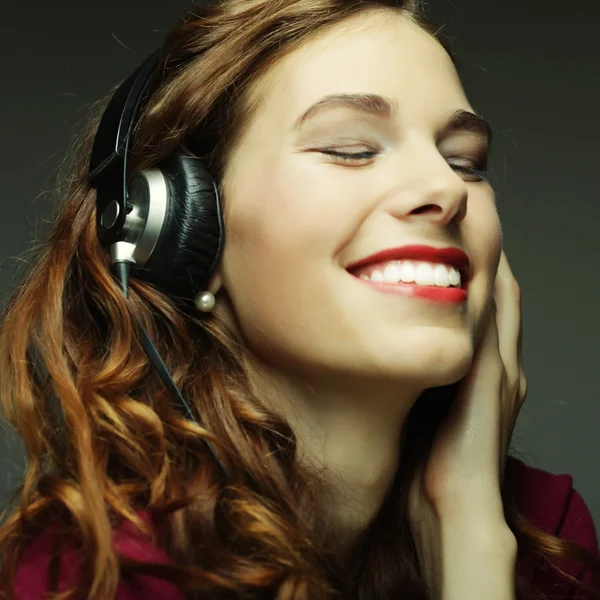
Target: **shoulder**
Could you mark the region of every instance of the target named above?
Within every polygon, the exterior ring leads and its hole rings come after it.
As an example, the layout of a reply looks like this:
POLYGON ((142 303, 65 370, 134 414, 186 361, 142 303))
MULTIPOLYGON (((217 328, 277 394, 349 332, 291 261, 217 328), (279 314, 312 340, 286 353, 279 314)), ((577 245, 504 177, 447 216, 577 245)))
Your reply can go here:
MULTIPOLYGON (((76 584, 81 563, 81 559, 74 543, 63 544, 58 555, 59 537, 55 532, 48 530, 34 539, 23 555, 19 563, 15 580, 15 599, 20 600, 41 600, 47 597, 51 572, 51 562, 58 562, 58 592, 64 592, 76 584)), ((129 558, 159 564, 169 564, 169 558, 164 550, 154 545, 149 537, 142 534, 130 524, 126 524, 114 532, 114 544, 119 553, 129 558)), ((115 600, 183 600, 183 595, 179 589, 171 583, 149 576, 141 575, 126 581, 122 580, 119 584, 115 600)))
MULTIPOLYGON (((514 457, 508 457, 505 474, 506 482, 511 488, 520 511, 528 521, 543 531, 565 540, 574 542, 590 551, 600 560, 600 553, 596 528, 590 510, 582 497, 573 486, 573 477, 567 473, 556 474, 528 465, 514 457)), ((578 579, 590 582, 589 573, 580 563, 556 560, 556 564, 578 579)), ((539 564, 528 563, 527 571, 530 579, 536 574, 537 578, 541 577, 539 564)))

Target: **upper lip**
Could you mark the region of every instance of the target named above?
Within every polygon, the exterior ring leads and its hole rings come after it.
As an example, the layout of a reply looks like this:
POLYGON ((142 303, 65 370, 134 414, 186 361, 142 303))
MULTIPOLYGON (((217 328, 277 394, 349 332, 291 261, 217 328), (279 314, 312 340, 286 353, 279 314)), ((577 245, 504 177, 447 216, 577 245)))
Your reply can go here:
POLYGON ((469 278, 470 272, 470 263, 469 258, 465 252, 458 248, 454 247, 446 247, 438 248, 427 245, 408 245, 400 247, 385 249, 347 265, 346 269, 350 271, 369 264, 380 262, 395 260, 416 260, 434 263, 443 263, 455 267, 459 271, 463 283, 469 278))

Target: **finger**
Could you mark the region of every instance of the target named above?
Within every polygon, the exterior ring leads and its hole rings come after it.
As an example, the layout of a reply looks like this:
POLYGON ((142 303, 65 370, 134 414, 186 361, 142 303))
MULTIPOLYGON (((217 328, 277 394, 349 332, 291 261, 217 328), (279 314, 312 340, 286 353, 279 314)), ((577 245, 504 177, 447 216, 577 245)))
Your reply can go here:
POLYGON ((493 432, 497 430, 502 408, 501 403, 497 399, 503 389, 505 374, 505 369, 499 353, 498 333, 495 315, 495 308, 492 303, 492 309, 488 317, 482 339, 475 354, 469 371, 463 380, 455 402, 450 412, 454 420, 453 426, 458 437, 463 436, 463 441, 476 445, 480 452, 484 447, 495 448, 493 432))
POLYGON ((520 289, 509 265, 506 255, 502 252, 495 284, 494 295, 497 310, 496 314, 498 334, 498 339, 500 354, 506 370, 507 381, 511 390, 518 390, 522 373, 522 328, 521 295, 520 289))

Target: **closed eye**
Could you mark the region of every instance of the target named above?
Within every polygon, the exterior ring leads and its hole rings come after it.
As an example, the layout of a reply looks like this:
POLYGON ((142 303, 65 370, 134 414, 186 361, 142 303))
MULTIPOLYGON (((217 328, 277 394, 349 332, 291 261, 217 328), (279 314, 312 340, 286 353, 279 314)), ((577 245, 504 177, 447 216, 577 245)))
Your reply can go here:
MULTIPOLYGON (((319 150, 322 154, 335 157, 343 162, 347 162, 352 163, 372 159, 379 153, 371 150, 351 153, 328 148, 319 150)), ((472 166, 454 163, 449 161, 448 163, 451 168, 460 173, 476 178, 476 181, 488 181, 490 172, 483 163, 479 165, 472 166)))

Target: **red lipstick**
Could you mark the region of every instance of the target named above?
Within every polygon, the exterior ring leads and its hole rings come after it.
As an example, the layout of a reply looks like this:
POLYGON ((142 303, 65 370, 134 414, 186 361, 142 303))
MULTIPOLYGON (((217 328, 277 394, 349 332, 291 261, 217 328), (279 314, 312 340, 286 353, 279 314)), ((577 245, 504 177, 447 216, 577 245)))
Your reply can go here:
POLYGON ((366 265, 386 262, 394 260, 415 260, 436 263, 443 263, 457 268, 461 275, 461 288, 449 288, 419 285, 414 283, 397 283, 393 284, 373 281, 357 278, 361 283, 384 292, 427 299, 437 301, 453 303, 461 303, 467 301, 468 281, 470 274, 470 262, 468 256, 460 249, 453 247, 439 248, 423 245, 410 245, 381 251, 350 264, 345 268, 350 272, 366 265))
POLYGON ((408 245, 401 247, 386 249, 359 260, 347 266, 346 269, 350 271, 369 264, 397 260, 416 260, 437 263, 442 263, 450 265, 458 269, 460 273, 463 282, 469 278, 470 272, 470 262, 468 256, 460 249, 453 247, 437 248, 425 245, 408 245))

